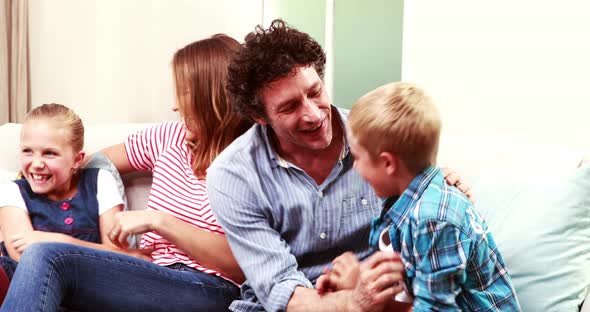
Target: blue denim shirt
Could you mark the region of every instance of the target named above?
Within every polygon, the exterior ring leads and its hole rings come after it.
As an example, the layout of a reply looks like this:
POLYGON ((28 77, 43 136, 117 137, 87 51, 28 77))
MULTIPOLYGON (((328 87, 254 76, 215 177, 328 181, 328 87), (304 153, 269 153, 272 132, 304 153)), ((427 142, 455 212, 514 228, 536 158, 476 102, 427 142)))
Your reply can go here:
MULTIPOLYGON (((235 141, 218 156, 208 171, 207 184, 212 210, 225 231, 234 255, 248 279, 242 286, 242 299, 234 302, 230 308, 235 311, 284 311, 296 286, 312 288, 315 281, 333 259, 346 251, 354 251, 362 260, 370 254, 368 242, 371 219, 380 212, 380 201, 370 186, 352 169, 353 160, 346 143, 341 157, 326 180, 320 186, 301 169, 278 157, 269 142, 266 126, 256 125, 235 141)), ((334 109, 334 115, 339 113, 343 128, 348 111, 334 109)))

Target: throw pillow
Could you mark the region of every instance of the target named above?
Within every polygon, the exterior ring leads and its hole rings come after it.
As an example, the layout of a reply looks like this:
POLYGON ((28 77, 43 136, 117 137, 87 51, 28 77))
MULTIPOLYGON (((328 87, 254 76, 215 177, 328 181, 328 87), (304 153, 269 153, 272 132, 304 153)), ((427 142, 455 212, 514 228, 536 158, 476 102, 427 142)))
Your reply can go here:
POLYGON ((587 293, 590 280, 590 166, 586 166, 571 173, 529 176, 484 175, 474 180, 472 187, 476 200, 476 206, 487 221, 512 278, 523 311, 557 311, 561 312, 578 311, 587 293))

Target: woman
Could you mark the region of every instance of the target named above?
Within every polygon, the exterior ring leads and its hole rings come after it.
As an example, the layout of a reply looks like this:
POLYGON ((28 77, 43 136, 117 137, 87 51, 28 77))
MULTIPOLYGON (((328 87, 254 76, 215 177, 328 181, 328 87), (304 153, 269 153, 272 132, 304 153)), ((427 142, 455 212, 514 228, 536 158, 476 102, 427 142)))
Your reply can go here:
POLYGON ((68 308, 86 311, 187 311, 226 310, 231 301, 239 296, 238 284, 244 279, 220 227, 210 211, 204 180, 207 168, 216 156, 232 141, 251 125, 250 121, 233 112, 225 90, 225 80, 229 63, 240 47, 238 42, 226 35, 217 35, 188 45, 175 53, 173 63, 177 102, 172 110, 180 112, 183 122, 167 122, 129 136, 125 143, 109 147, 103 151, 122 174, 136 169, 153 171, 153 182, 146 210, 117 213, 115 225, 107 236, 114 243, 125 248, 128 235, 143 233, 140 248, 153 249, 150 262, 129 256, 64 244, 46 243, 32 245, 23 254, 1 311, 57 311, 62 303, 68 308))

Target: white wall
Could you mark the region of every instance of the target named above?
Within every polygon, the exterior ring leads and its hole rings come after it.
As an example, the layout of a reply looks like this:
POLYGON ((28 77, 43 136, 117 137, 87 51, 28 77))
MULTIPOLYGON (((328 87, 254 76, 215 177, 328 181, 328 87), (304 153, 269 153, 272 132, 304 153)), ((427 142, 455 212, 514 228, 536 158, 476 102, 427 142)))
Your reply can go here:
POLYGON ((415 81, 428 90, 438 103, 443 115, 444 135, 459 133, 475 137, 490 137, 500 140, 524 140, 536 143, 590 147, 590 40, 590 3, 584 0, 543 1, 527 0, 499 0, 493 1, 449 0, 443 1, 405 0, 404 31, 403 80, 415 81))
POLYGON ((75 110, 86 123, 125 122, 153 122, 178 118, 169 110, 174 100, 172 75, 170 63, 174 52, 189 43, 221 32, 226 33, 240 41, 262 21, 262 0, 249 1, 233 0, 90 0, 60 0, 42 1, 30 1, 31 92, 33 107, 50 102, 66 104, 75 110))

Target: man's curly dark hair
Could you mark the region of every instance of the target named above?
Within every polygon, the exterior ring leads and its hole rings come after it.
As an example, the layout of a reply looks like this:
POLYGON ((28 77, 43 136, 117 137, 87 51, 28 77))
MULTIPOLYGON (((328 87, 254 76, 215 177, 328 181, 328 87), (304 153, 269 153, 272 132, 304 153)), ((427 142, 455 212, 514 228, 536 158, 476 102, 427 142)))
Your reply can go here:
POLYGON ((227 89, 232 97, 235 110, 254 118, 266 118, 264 105, 258 97, 259 91, 270 83, 291 74, 296 66, 312 66, 323 80, 326 60, 325 53, 319 43, 308 35, 290 26, 281 19, 275 19, 267 30, 258 25, 253 32, 247 35, 240 51, 229 66, 227 89))

